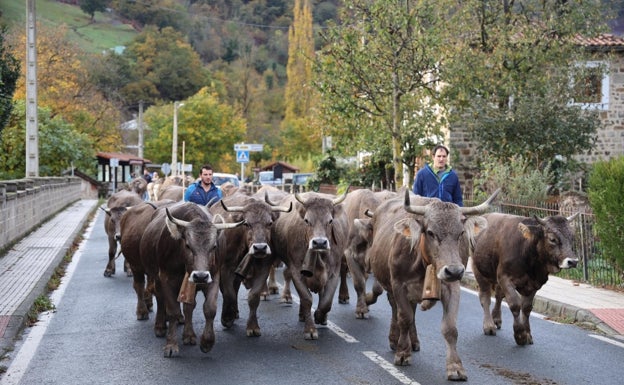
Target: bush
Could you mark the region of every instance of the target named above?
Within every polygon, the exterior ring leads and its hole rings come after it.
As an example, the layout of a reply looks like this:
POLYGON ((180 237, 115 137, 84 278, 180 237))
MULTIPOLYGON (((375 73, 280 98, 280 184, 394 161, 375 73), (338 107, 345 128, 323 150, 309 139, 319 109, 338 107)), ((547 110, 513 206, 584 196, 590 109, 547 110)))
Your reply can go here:
POLYGON ((624 269, 624 248, 622 248, 622 240, 624 236, 624 201, 622 197, 624 193, 624 156, 619 158, 595 163, 589 177, 589 183, 588 194, 591 206, 596 218, 595 231, 601 242, 605 256, 609 260, 614 261, 620 269, 624 269))

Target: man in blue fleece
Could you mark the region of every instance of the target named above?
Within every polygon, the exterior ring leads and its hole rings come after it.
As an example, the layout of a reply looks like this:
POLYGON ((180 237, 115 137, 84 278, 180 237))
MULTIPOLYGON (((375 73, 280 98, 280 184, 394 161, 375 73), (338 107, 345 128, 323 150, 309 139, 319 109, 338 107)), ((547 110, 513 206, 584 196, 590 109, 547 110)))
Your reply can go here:
POLYGON ((212 182, 213 172, 212 166, 206 164, 201 167, 200 180, 190 185, 186 190, 184 196, 184 201, 189 201, 204 206, 210 203, 210 206, 219 201, 223 195, 221 190, 212 182))
POLYGON ((459 206, 463 206, 463 197, 457 174, 447 164, 449 149, 442 145, 436 145, 433 150, 433 164, 428 163, 421 169, 418 172, 412 189, 415 194, 425 197, 436 197, 445 202, 453 202, 459 206))

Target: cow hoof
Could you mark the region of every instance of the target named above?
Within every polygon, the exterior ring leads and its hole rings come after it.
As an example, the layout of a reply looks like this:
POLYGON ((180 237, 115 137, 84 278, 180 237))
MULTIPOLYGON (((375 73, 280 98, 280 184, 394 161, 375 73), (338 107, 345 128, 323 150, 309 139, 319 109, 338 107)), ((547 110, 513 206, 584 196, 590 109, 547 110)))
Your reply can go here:
POLYGON ((105 270, 104 275, 103 273, 104 277, 110 277, 115 274, 113 273, 115 272, 108 271, 110 270, 105 270))
POLYGON ((202 337, 200 343, 200 350, 204 353, 208 353, 213 347, 215 342, 214 340, 214 336, 212 339, 208 339, 203 336, 202 337))
POLYGON ((246 332, 247 337, 257 337, 261 336, 261 333, 259 328, 255 328, 251 329, 247 329, 246 332))
POLYGON ((317 310, 314 314, 315 323, 318 324, 323 325, 327 325, 327 315, 326 313, 322 313, 317 310))
POLYGON ((260 294, 260 300, 263 301, 268 301, 269 299, 269 294, 265 292, 264 292, 260 294))
POLYGON ((339 304, 349 304, 349 297, 345 297, 347 298, 339 298, 339 304))
POLYGON ((143 312, 141 313, 137 313, 137 320, 141 321, 148 320, 149 318, 149 314, 147 312, 143 312))
POLYGON ((483 331, 485 335, 489 335, 496 336, 496 328, 492 326, 489 326, 485 327, 484 325, 483 331))
POLYGON ((406 366, 410 365, 410 361, 411 355, 396 354, 395 357, 394 361, 394 365, 399 366, 406 366))
POLYGON ((162 327, 154 327, 154 332, 156 337, 161 338, 165 336, 166 334, 166 328, 162 327))
POLYGON ((304 339, 307 340, 317 340, 318 338, 318 332, 315 328, 315 330, 304 332, 304 339))
POLYGON ((275 287, 269 287, 269 294, 279 294, 279 289, 276 285, 275 287))
POLYGON ((467 381, 467 376, 462 368, 459 370, 448 370, 447 373, 447 379, 450 381, 467 381))
POLYGON ((369 317, 368 312, 356 312, 356 319, 368 319, 369 317))
POLYGON ((282 303, 288 304, 292 304, 292 297, 288 296, 284 296, 286 297, 281 297, 279 302, 282 303))
POLYGON ((163 349, 165 358, 170 358, 179 356, 179 349, 177 345, 178 344, 167 344, 163 349))
POLYGON ((190 334, 186 335, 183 336, 183 344, 186 345, 196 345, 197 343, 197 338, 194 332, 190 334))

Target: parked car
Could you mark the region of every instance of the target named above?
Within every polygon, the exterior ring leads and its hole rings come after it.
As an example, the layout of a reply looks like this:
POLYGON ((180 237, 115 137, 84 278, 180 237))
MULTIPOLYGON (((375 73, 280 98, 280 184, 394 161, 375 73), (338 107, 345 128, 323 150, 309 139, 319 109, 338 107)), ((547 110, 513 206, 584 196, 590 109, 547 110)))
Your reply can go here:
POLYGON ((259 184, 264 185, 278 186, 283 184, 282 179, 279 178, 275 180, 273 171, 263 171, 259 173, 259 178, 258 180, 259 184))
POLYGON ((312 173, 294 173, 292 177, 292 184, 294 184, 300 186, 305 186, 307 183, 308 179, 312 178, 315 175, 312 173))
POLYGON ((218 187, 227 182, 231 182, 234 186, 238 187, 240 186, 240 182, 237 176, 233 174, 223 173, 213 173, 213 180, 214 184, 218 187))

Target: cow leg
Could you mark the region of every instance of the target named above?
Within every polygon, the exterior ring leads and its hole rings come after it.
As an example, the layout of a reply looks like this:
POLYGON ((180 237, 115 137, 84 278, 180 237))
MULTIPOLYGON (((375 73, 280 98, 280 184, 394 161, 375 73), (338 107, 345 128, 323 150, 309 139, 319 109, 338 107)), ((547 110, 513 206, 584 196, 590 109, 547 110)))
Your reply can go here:
POLYGON ((483 331, 485 335, 489 335, 496 336, 496 326, 490 312, 491 298, 491 294, 492 284, 479 273, 475 268, 473 271, 479 287, 479 297, 480 303, 482 307, 483 313, 483 331))
POLYGON ((128 261, 124 258, 124 272, 126 272, 126 276, 128 277, 132 277, 133 276, 133 272, 131 266, 128 261))
POLYGON ((115 262, 116 262, 115 258, 117 250, 117 240, 115 240, 113 235, 109 235, 108 239, 109 243, 108 258, 108 262, 105 269, 104 274, 105 277, 110 277, 115 274, 116 270, 115 262))
POLYGON ((338 296, 340 304, 349 304, 349 293, 347 283, 347 275, 349 271, 345 256, 342 256, 341 260, 340 275, 340 279, 339 296, 338 296))
POLYGON ((267 259, 257 260, 255 266, 255 273, 251 283, 251 287, 248 294, 249 317, 247 323, 246 333, 248 337, 255 337, 262 336, 258 322, 257 311, 260 301, 262 291, 266 283, 269 272, 273 266, 273 262, 267 259))
POLYGON ((372 292, 370 293, 366 293, 366 302, 367 306, 376 303, 377 299, 383 292, 383 287, 375 280, 373 283, 372 292))
POLYGON ((496 285, 495 292, 495 300, 496 298, 495 304, 492 310, 492 317, 493 321, 497 328, 497 329, 501 329, 502 325, 502 316, 501 311, 502 301, 504 297, 504 293, 498 284, 496 285))
POLYGON ((397 332, 398 332, 397 314, 397 306, 394 297, 391 292, 387 291, 387 298, 390 305, 392 313, 391 318, 390 328, 388 338, 389 342, 389 346, 391 350, 396 351, 399 336, 397 332))
POLYGON ((214 320, 217 309, 217 303, 219 288, 219 273, 213 275, 214 282, 208 284, 208 289, 204 289, 205 299, 203 310, 205 318, 205 326, 200 341, 200 348, 203 353, 207 353, 211 350, 215 343, 214 320))
POLYGON ((456 348, 458 336, 457 323, 456 325, 460 299, 460 286, 459 282, 447 283, 442 289, 443 291, 442 295, 443 315, 441 331, 446 343, 446 365, 447 379, 453 381, 467 381, 467 376, 465 370, 456 348))
POLYGON ((222 293, 223 299, 221 319, 221 324, 226 328, 231 328, 238 317, 238 312, 237 295, 238 291, 235 287, 235 274, 224 274, 220 282, 220 288, 222 293))
POLYGON ((162 273, 159 274, 162 285, 166 311, 166 320, 168 325, 166 339, 166 343, 163 349, 164 357, 175 357, 179 355, 179 347, 177 341, 177 325, 179 320, 180 306, 177 300, 177 297, 181 284, 182 277, 170 277, 162 273))
POLYGON ((157 309, 155 319, 154 330, 156 337, 164 337, 166 334, 167 325, 166 324, 166 316, 165 301, 163 293, 164 289, 159 277, 154 280, 155 294, 157 305, 157 309))
POLYGON ((145 289, 145 274, 135 274, 133 277, 133 287, 135 291, 137 297, 137 301, 136 312, 137 320, 147 320, 149 317, 149 310, 145 300, 147 293, 145 289))
POLYGON ((292 280, 292 272, 291 274, 290 268, 286 267, 283 272, 284 280, 284 288, 282 294, 280 298, 280 302, 283 303, 292 304, 292 296, 290 286, 290 284, 292 280))
POLYGON ((340 282, 341 276, 335 275, 329 279, 323 289, 319 291, 319 302, 316 310, 314 314, 314 319, 316 324, 327 325, 327 316, 331 309, 333 300, 335 293, 337 287, 340 282))
POLYGON ((420 349, 415 327, 415 318, 416 302, 409 300, 407 289, 405 283, 398 283, 393 285, 393 289, 396 312, 396 323, 398 327, 399 334, 396 346, 394 364, 398 366, 405 366, 410 364, 412 352, 420 349))
POLYGON ((363 319, 368 318, 369 311, 366 299, 366 282, 367 276, 364 270, 364 265, 357 258, 357 254, 354 253, 347 250, 345 254, 345 258, 348 265, 348 269, 351 274, 353 285, 357 295, 357 300, 355 313, 357 319, 363 319))
POLYGON ((510 279, 504 276, 499 278, 499 283, 504 294, 510 309, 514 318, 513 328, 514 332, 514 338, 517 344, 521 346, 526 345, 529 341, 529 333, 527 330, 527 323, 523 312, 524 304, 526 299, 518 293, 510 279))
POLYGON ((523 297, 522 311, 523 319, 525 325, 526 337, 526 344, 532 345, 533 342, 530 325, 530 314, 532 310, 533 304, 533 300, 536 292, 529 296, 523 297))
POLYGON ((292 276, 292 281, 298 294, 300 299, 299 314, 299 321, 304 323, 304 339, 309 340, 313 340, 318 339, 318 332, 312 319, 311 309, 313 300, 312 295, 307 286, 301 279, 300 275, 292 276))
POLYGON ((183 312, 185 320, 183 330, 183 345, 197 345, 197 337, 195 332, 193 328, 193 318, 192 318, 196 305, 195 300, 191 303, 183 303, 183 312))

